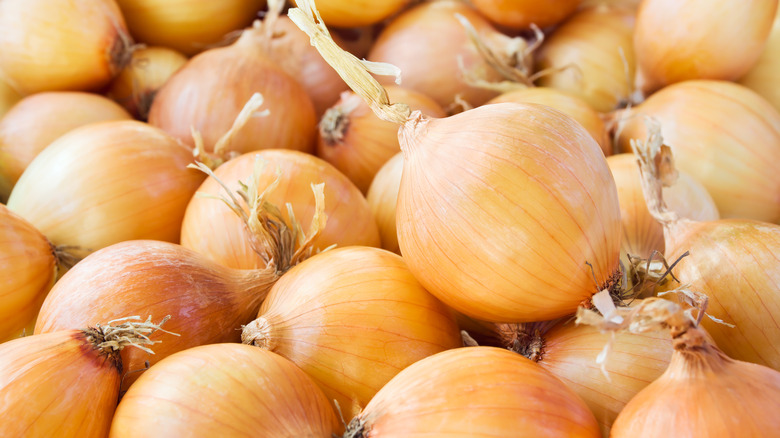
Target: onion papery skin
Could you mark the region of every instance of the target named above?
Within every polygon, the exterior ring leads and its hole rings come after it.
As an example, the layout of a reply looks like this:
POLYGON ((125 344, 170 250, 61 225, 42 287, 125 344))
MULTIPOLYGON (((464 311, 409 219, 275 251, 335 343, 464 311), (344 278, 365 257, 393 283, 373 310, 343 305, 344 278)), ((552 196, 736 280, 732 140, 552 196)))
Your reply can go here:
POLYGON ((330 438, 332 433, 340 432, 341 426, 330 403, 312 380, 293 363, 271 352, 242 344, 215 344, 188 349, 168 357, 143 374, 123 397, 114 416, 109 436, 115 438, 145 436, 200 436, 243 437, 249 436, 330 438))
POLYGON ((627 437, 636 438, 668 436, 683 437, 759 437, 775 435, 780 428, 780 417, 774 415, 780 408, 777 395, 780 391, 780 373, 769 368, 732 359, 726 356, 713 345, 708 345, 680 350, 676 348, 668 368, 664 374, 634 397, 620 413, 612 429, 611 437, 620 438, 627 437))
MULTIPOLYGON (((315 212, 315 204, 311 184, 324 183, 324 211, 327 216, 326 226, 314 242, 314 250, 322 250, 334 244, 341 246, 359 245, 380 247, 381 243, 378 228, 366 199, 349 179, 328 163, 314 156, 300 152, 287 150, 266 150, 245 154, 229 161, 217 168, 215 175, 231 189, 239 189, 239 181, 246 183, 252 177, 255 160, 259 159, 265 163, 258 187, 267 187, 278 177, 281 182, 268 196, 267 200, 284 211, 283 216, 287 218, 285 203, 291 203, 296 219, 303 224, 309 224, 315 212)), ((264 259, 253 250, 248 229, 238 216, 219 200, 194 196, 187 207, 182 225, 181 244, 224 266, 239 269, 258 269, 266 266, 264 259)), ((221 186, 213 177, 208 177, 197 192, 217 196, 227 196, 221 186)))
POLYGON ((187 62, 188 58, 179 52, 165 47, 148 47, 135 50, 130 61, 111 83, 106 95, 120 104, 138 120, 147 120, 151 104, 157 92, 171 76, 187 62))
POLYGON ((208 48, 208 46, 222 42, 230 32, 239 30, 251 24, 265 4, 265 0, 225 0, 210 2, 194 0, 117 0, 132 35, 139 42, 149 45, 167 47, 191 56, 208 48))
POLYGON ((587 130, 600 146, 605 156, 611 155, 612 145, 603 120, 599 113, 583 100, 577 97, 553 88, 543 87, 530 87, 504 93, 490 100, 487 104, 508 102, 521 103, 535 103, 549 106, 564 113, 578 122, 587 130))
POLYGON ((729 82, 700 80, 683 82, 669 86, 655 93, 624 116, 624 126, 618 139, 621 151, 630 151, 629 139, 646 139, 645 115, 651 117, 659 122, 665 144, 671 147, 674 154, 675 166, 703 184, 714 200, 721 216, 725 218, 746 218, 769 222, 780 222, 780 174, 775 163, 780 162, 780 112, 749 88, 729 82))
MULTIPOLYGON (((630 254, 647 260, 655 250, 662 256, 665 252, 665 247, 663 226, 650 215, 642 190, 639 167, 633 154, 624 153, 608 157, 607 162, 616 182, 621 209, 622 229, 621 257, 630 254)), ((672 186, 663 188, 663 197, 668 207, 682 217, 698 221, 710 221, 719 219, 719 213, 712 198, 702 184, 685 173, 680 172, 678 179, 672 186)))
MULTIPOLYGON (((397 124, 379 119, 361 97, 353 92, 344 92, 338 102, 328 110, 320 122, 317 146, 317 155, 333 165, 353 181, 362 192, 366 193, 374 177, 384 163, 400 151, 397 124)), ((384 87, 391 101, 405 103, 413 110, 420 110, 425 116, 441 118, 446 116, 444 110, 435 102, 423 94, 397 86, 384 87)))
POLYGON ((363 422, 363 434, 355 436, 376 438, 391 437, 465 436, 536 436, 599 437, 599 430, 595 418, 581 399, 558 379, 535 363, 508 350, 491 347, 472 347, 446 351, 421 360, 405 369, 383 387, 353 422, 363 422))
MULTIPOLYGON (((317 7, 323 20, 326 25, 335 27, 350 28, 367 26, 376 24, 390 17, 397 12, 402 10, 411 0, 318 0, 317 7)), ((293 0, 292 3, 297 3, 293 0)))
POLYGON ((382 248, 400 255, 397 233, 396 216, 396 209, 403 169, 403 154, 399 152, 384 164, 373 180, 367 194, 367 200, 377 223, 379 230, 382 244, 382 248))
POLYGON ((279 354, 295 363, 316 381, 329 400, 336 400, 345 418, 352 418, 369 402, 376 392, 401 370, 424 357, 449 349, 460 347, 462 342, 454 316, 450 310, 425 290, 412 276, 401 257, 381 249, 365 247, 344 247, 318 254, 289 270, 274 286, 261 307, 257 319, 244 328, 243 343, 251 343, 279 354))
POLYGON ((780 8, 779 6, 771 32, 763 51, 761 55, 756 63, 747 74, 739 79, 739 83, 748 87, 755 91, 771 103, 780 111, 780 87, 776 86, 780 78, 780 8))
POLYGON ((26 97, 16 104, 0 121, 0 201, 6 201, 13 187, 30 162, 48 145, 61 136, 78 127, 98 122, 116 120, 129 120, 133 117, 120 106, 105 97, 90 93, 61 91, 63 92, 43 92, 26 97))
MULTIPOLYGON (((780 320, 777 316, 780 309, 780 226, 756 221, 732 219, 706 222, 682 222, 666 230, 666 260, 675 260, 687 251, 691 254, 682 259, 674 269, 675 276, 691 290, 705 294, 709 299, 707 313, 737 327, 728 327, 704 317, 701 323, 723 352, 734 359, 760 364, 780 371, 780 320)), ((679 287, 676 282, 669 282, 667 288, 679 287)))
POLYGON ((542 86, 559 89, 582 99, 599 112, 608 112, 624 104, 632 92, 632 84, 635 68, 635 59, 632 41, 635 11, 619 7, 595 7, 590 9, 579 11, 554 30, 544 42, 537 56, 536 69, 540 71, 546 69, 559 69, 539 77, 538 84, 542 86))
POLYGON ((52 246, 46 238, 28 222, 12 212, 4 205, 0 204, 0 343, 19 337, 24 333, 32 333, 38 311, 46 295, 54 283, 57 272, 57 260, 52 246))
MULTIPOLYGON (((473 106, 478 106, 495 96, 498 92, 468 85, 464 81, 457 59, 461 55, 465 69, 482 72, 485 80, 496 81, 501 79, 498 73, 486 64, 455 15, 460 13, 472 24, 479 34, 488 40, 499 33, 484 18, 468 5, 459 1, 445 0, 420 4, 398 15, 382 30, 367 56, 368 61, 387 62, 400 68, 402 75, 402 86, 431 97, 443 108, 448 109, 458 96, 473 106)), ((382 83, 390 86, 393 82, 393 77, 376 77, 382 83)))
POLYGON ((21 338, 0 344, 0 406, 0 414, 6 421, 0 422, 0 435, 7 437, 30 437, 97 438, 107 436, 119 395, 120 371, 115 361, 109 356, 94 348, 81 330, 65 330, 52 333, 21 338))
POLYGON ((317 123, 312 102, 302 85, 286 73, 265 54, 265 38, 255 34, 257 28, 246 29, 238 40, 230 46, 213 49, 203 52, 194 57, 165 83, 156 95, 149 112, 149 123, 162 129, 186 144, 194 146, 192 127, 202 135, 206 150, 211 152, 219 139, 229 131, 239 113, 254 94, 259 92, 263 97, 264 103, 260 110, 269 110, 268 116, 252 118, 230 142, 229 151, 243 153, 259 149, 280 148, 313 152, 317 123))
POLYGON ((537 104, 503 103, 483 106, 445 119, 422 119, 413 113, 400 131, 404 167, 397 207, 398 237, 401 251, 410 269, 425 288, 454 309, 476 319, 495 322, 518 322, 548 320, 568 315, 600 289, 611 286, 619 272, 620 214, 615 184, 600 147, 581 125, 559 111, 537 104))
POLYGON ((94 251, 118 242, 136 239, 153 239, 178 243, 182 221, 187 204, 206 175, 186 167, 192 160, 192 152, 164 132, 138 121, 115 121, 88 125, 72 131, 58 139, 39 154, 27 168, 15 186, 7 204, 9 208, 29 221, 55 245, 71 245, 94 251))
POLYGON ((540 2, 533 0, 471 0, 475 8, 493 22, 501 26, 517 30, 528 29, 533 24, 541 28, 558 24, 575 11, 581 0, 557 0, 540 2))
POLYGON ((86 91, 97 90, 106 85, 126 63, 129 56, 129 36, 122 14, 114 0, 4 0, 0 5, 0 46, 4 47, 0 55, 0 75, 19 92, 26 95, 44 91, 86 91))
POLYGON ((769 34, 778 4, 777 0, 720 0, 715 8, 709 0, 700 0, 681 2, 674 0, 652 0, 643 1, 637 13, 634 40, 638 73, 636 86, 647 95, 670 84, 694 79, 736 80, 750 70, 761 54, 769 34))
MULTIPOLYGON (((210 262, 200 255, 175 244, 155 241, 132 241, 116 244, 88 256, 65 274, 53 287, 43 304, 35 328, 37 334, 103 323, 128 315, 171 315, 165 329, 181 336, 166 338, 165 342, 154 346, 154 356, 135 348, 122 350, 122 356, 126 371, 145 369, 145 360, 152 365, 171 354, 194 346, 240 340, 240 326, 252 320, 271 285, 278 277, 272 269, 256 270, 233 270, 210 262)), ((124 389, 140 376, 138 372, 127 375, 123 383, 124 389)))

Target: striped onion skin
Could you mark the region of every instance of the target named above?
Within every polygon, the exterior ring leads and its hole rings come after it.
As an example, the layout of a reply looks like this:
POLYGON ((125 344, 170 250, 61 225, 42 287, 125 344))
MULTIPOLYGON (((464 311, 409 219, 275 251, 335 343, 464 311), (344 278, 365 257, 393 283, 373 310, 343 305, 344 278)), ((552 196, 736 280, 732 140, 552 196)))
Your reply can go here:
POLYGON ((599 437, 599 429, 594 417, 582 400, 570 389, 554 376, 533 362, 507 350, 493 347, 470 347, 447 351, 426 358, 405 369, 379 391, 358 417, 351 421, 346 436, 357 438, 416 437, 442 436, 455 437, 497 437, 516 436, 553 437, 599 437))
POLYGON ((496 322, 521 322, 547 320, 571 314, 601 288, 609 287, 619 273, 620 215, 616 186, 600 147, 581 125, 559 111, 537 104, 503 103, 479 107, 444 119, 427 119, 414 112, 399 132, 404 159, 404 167, 396 214, 400 249, 411 270, 424 287, 455 310, 477 319, 496 322))

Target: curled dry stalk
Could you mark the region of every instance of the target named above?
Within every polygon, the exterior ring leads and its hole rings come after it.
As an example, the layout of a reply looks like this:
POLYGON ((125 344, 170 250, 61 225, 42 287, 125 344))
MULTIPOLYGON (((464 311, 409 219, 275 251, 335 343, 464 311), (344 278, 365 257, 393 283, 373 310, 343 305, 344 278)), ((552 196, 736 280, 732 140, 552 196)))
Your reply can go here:
POLYGON ((152 322, 151 316, 145 321, 141 321, 140 316, 132 316, 113 320, 104 325, 100 324, 82 330, 87 340, 98 350, 110 357, 121 373, 122 367, 119 351, 127 347, 137 348, 151 354, 155 354, 148 346, 163 342, 158 340, 151 340, 149 336, 158 331, 176 336, 180 335, 162 329, 162 325, 170 319, 170 314, 156 324, 152 322))

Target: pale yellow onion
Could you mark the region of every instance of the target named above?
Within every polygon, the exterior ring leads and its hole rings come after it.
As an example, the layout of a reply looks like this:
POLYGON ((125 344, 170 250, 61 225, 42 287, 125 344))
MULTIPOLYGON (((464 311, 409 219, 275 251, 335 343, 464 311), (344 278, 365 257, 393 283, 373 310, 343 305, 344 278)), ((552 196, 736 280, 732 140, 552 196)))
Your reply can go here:
POLYGON ((757 62, 747 74, 740 78, 738 82, 752 89, 762 96, 775 106, 776 109, 780 110, 780 89, 777 85, 780 80, 780 8, 779 6, 770 35, 762 53, 757 62))
POLYGON ((131 60, 128 64, 111 83, 106 95, 121 104, 137 119, 146 120, 153 100, 159 88, 177 71, 187 62, 187 58, 179 52, 165 47, 147 47, 138 49, 133 52, 131 60))
POLYGON ((3 0, 0 4, 0 37, 0 76, 22 94, 30 94, 43 91, 76 90, 97 90, 106 85, 121 69, 130 58, 130 41, 122 14, 114 0, 3 0))
POLYGON ((24 172, 11 194, 7 205, 12 210, 29 221, 55 245, 73 245, 85 250, 96 250, 121 241, 137 239, 155 239, 177 243, 186 205, 205 177, 203 173, 185 167, 192 161, 192 152, 164 132, 139 121, 114 121, 87 125, 72 131, 58 139, 37 156, 24 172))
POLYGON ((356 438, 485 436, 496 437, 521 436, 546 437, 599 437, 599 428, 593 415, 583 401, 565 384, 538 365, 508 350, 492 347, 474 347, 450 350, 423 359, 405 369, 384 386, 358 416, 349 423, 347 436, 356 438))
POLYGON ((343 430, 329 401, 312 380, 293 363, 276 354, 246 345, 224 343, 191 348, 169 356, 144 373, 123 396, 114 415, 109 436, 113 438, 146 436, 283 437, 331 438, 332 434, 343 430))
POLYGON ((26 168, 38 154, 52 142, 64 134, 78 127, 93 123, 114 120, 128 120, 133 118, 123 108, 105 97, 95 94, 83 92, 64 92, 41 92, 27 97, 16 104, 0 121, 0 201, 6 201, 13 187, 26 168))
POLYGON ((23 97, 3 79, 1 74, 0 76, 0 120, 4 115, 11 107, 23 97))
POLYGON ((45 237, 27 221, 12 212, 4 205, 0 203, 0 343, 19 337, 24 333, 31 334, 40 307, 47 293, 54 283, 57 272, 57 259, 54 248, 45 237))
POLYGON ((576 120, 587 130, 600 146, 605 156, 612 155, 612 145, 604 123, 599 113, 594 110, 588 103, 577 97, 556 89, 547 87, 530 87, 504 93, 492 99, 488 103, 514 102, 521 103, 535 103, 549 106, 560 111, 576 120))
POLYGON ((505 27, 518 30, 530 28, 531 24, 541 28, 559 24, 576 10, 581 0, 549 0, 545 1, 531 0, 470 0, 477 10, 493 22, 505 27))
POLYGON ((367 195, 367 200, 376 220, 380 234, 382 248, 391 251, 400 255, 400 248, 398 242, 396 220, 396 209, 398 194, 400 187, 403 168, 403 155, 400 151, 394 157, 387 161, 377 173, 370 186, 367 195))
POLYGON ((634 76, 635 60, 632 40, 635 13, 631 10, 619 7, 596 7, 579 11, 558 27, 546 38, 537 55, 537 70, 552 69, 549 73, 539 77, 538 85, 561 90, 581 98, 598 111, 603 112, 611 111, 626 102, 632 92, 632 81, 634 76))
POLYGON ((239 30, 251 24, 265 4, 265 0, 229 0, 211 1, 189 0, 117 0, 132 35, 139 42, 154 46, 164 46, 189 55, 193 55, 204 50, 209 46, 223 41, 230 32, 239 30))
POLYGON ((355 416, 384 384, 404 368, 425 357, 461 345, 461 338, 453 315, 448 308, 425 290, 416 280, 400 256, 382 249, 354 246, 334 249, 311 257, 290 270, 275 284, 261 306, 257 319, 245 326, 242 335, 242 341, 277 353, 295 363, 316 381, 330 401, 336 399, 345 418, 355 416))
POLYGON ((714 200, 722 218, 747 218, 776 223, 780 221, 780 175, 776 163, 780 162, 780 112, 753 91, 741 85, 723 81, 697 80, 674 84, 659 91, 621 117, 618 141, 622 151, 630 151, 629 139, 646 139, 645 116, 651 117, 659 122, 665 143, 673 149, 676 166, 703 184, 714 200))
POLYGON ((711 0, 693 0, 682 2, 675 0, 647 0, 642 2, 636 17, 636 28, 634 34, 634 47, 637 65, 636 87, 647 95, 667 85, 687 80, 702 79, 736 80, 751 69, 761 54, 769 34, 778 4, 778 0, 719 0, 715 6, 711 0))
MULTIPOLYGON (((390 17, 397 12, 403 9, 412 0, 318 0, 317 5, 323 20, 328 26, 347 28, 361 27, 376 24, 390 17)), ((295 0, 291 2, 297 4, 295 0)))
MULTIPOLYGON (((341 99, 325 113, 319 124, 319 133, 316 154, 333 165, 348 177, 363 193, 367 192, 372 180, 383 164, 400 151, 397 124, 379 119, 360 96, 349 90, 341 94, 341 99)), ((439 105, 424 94, 408 89, 393 85, 385 87, 392 102, 402 102, 430 117, 445 117, 445 112, 439 105)))
MULTIPOLYGON (((380 238, 376 223, 364 197, 349 179, 328 163, 311 155, 291 150, 265 150, 246 154, 230 160, 216 169, 214 175, 232 190, 239 189, 239 181, 245 183, 253 176, 253 169, 258 158, 263 164, 263 170, 256 180, 262 189, 278 178, 278 187, 267 197, 268 201, 280 207, 287 217, 285 204, 291 204, 296 218, 306 225, 315 214, 315 199, 311 188, 312 184, 324 183, 324 212, 327 216, 327 223, 313 243, 314 249, 323 250, 331 245, 346 246, 355 245, 380 246, 380 238)), ((255 269, 266 265, 266 261, 254 250, 249 231, 235 213, 217 200, 202 197, 198 195, 189 202, 182 222, 181 241, 183 246, 205 255, 209 259, 226 266, 238 269, 255 269)), ((224 190, 214 177, 208 177, 196 191, 207 195, 225 196, 224 190)))

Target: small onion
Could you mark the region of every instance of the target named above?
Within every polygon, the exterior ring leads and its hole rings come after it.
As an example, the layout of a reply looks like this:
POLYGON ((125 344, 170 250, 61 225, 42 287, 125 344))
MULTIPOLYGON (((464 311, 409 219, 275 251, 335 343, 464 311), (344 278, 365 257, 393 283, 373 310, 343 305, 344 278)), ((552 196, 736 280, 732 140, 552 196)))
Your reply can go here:
MULTIPOLYGON (((366 26, 376 24, 388 18, 405 7, 411 0, 318 0, 317 5, 323 20, 328 25, 337 27, 350 28, 366 26)), ((298 3, 294 0, 293 3, 298 3)))
POLYGON ((291 362, 271 352, 240 344, 218 344, 191 348, 170 356, 143 374, 123 396, 114 416, 109 437, 114 438, 148 436, 240 436, 329 438, 342 428, 330 403, 312 379, 291 362))
POLYGON ((780 221, 780 176, 776 163, 780 162, 780 112, 753 91, 741 85, 723 81, 696 80, 683 82, 666 87, 651 96, 641 104, 631 109, 628 115, 624 115, 618 140, 622 151, 630 151, 630 139, 646 139, 645 117, 655 118, 660 124, 665 144, 671 147, 678 167, 703 184, 714 200, 722 218, 747 218, 776 223, 780 221))
POLYGON ((214 1, 186 0, 116 0, 126 20, 131 34, 140 42, 155 46, 164 46, 188 55, 193 55, 204 50, 210 45, 221 42, 230 32, 241 29, 250 24, 264 5, 265 0, 226 0, 214 1))
POLYGON ((103 121, 132 119, 131 115, 112 101, 99 95, 83 92, 43 92, 26 97, 16 104, 0 121, 0 201, 6 201, 11 190, 27 167, 38 154, 52 142, 66 133, 80 126, 103 121))
POLYGON ((23 97, 4 80, 0 74, 0 119, 23 97))
POLYGON ((769 34, 778 4, 778 0, 720 0, 715 7, 710 0, 691 0, 683 2, 676 0, 647 0, 642 2, 636 17, 636 29, 634 35, 634 45, 638 69, 637 87, 647 95, 667 85, 687 80, 702 79, 736 80, 751 69, 761 54, 769 34))
POLYGON ((130 56, 130 40, 121 11, 114 0, 3 0, 0 4, 0 35, 0 75, 20 93, 29 94, 44 91, 77 90, 96 90, 106 85, 126 64, 130 56))
POLYGON ((495 347, 475 347, 450 350, 423 359, 403 370, 382 388, 360 414, 350 422, 345 437, 360 438, 453 436, 468 436, 599 437, 599 427, 593 415, 583 401, 566 385, 538 365, 516 354, 495 347))
POLYGON ((529 0, 470 0, 475 8, 493 22, 505 27, 519 30, 528 28, 532 25, 543 27, 553 26, 564 20, 576 10, 581 0, 549 0, 545 1, 529 0))
MULTIPOLYGON (((366 193, 372 180, 383 164, 400 151, 397 125, 380 119, 372 111, 366 102, 358 95, 350 91, 341 94, 341 99, 325 113, 319 124, 319 136, 317 146, 317 155, 333 165, 353 181, 362 192, 366 193)), ((388 86, 386 89, 390 100, 405 103, 413 110, 418 110, 429 117, 446 117, 444 110, 435 102, 423 94, 397 86, 388 86)))
POLYGON ((32 333, 36 318, 44 298, 54 283, 58 269, 54 248, 46 238, 28 222, 12 212, 4 205, 0 204, 0 292, 0 343, 20 336, 24 333, 32 333))
POLYGON ((771 32, 766 45, 761 55, 756 63, 750 71, 738 81, 740 83, 755 91, 771 103, 780 111, 780 89, 777 85, 780 80, 780 8, 779 6, 771 32))
POLYGON ((556 29, 543 43, 537 56, 537 71, 551 70, 546 74, 539 76, 538 85, 561 90, 581 98, 598 111, 603 112, 611 111, 626 102, 631 95, 635 64, 632 40, 635 14, 632 10, 618 7, 596 7, 578 12, 556 29))
POLYGON ((146 120, 153 100, 159 88, 177 71, 187 62, 187 58, 177 51, 163 47, 139 48, 133 52, 131 60, 112 82, 107 92, 107 96, 121 104, 125 108, 137 119, 146 120))
POLYGON ((400 256, 381 249, 356 246, 331 250, 314 256, 288 271, 273 287, 261 307, 257 318, 243 328, 242 341, 277 353, 295 363, 315 380, 330 401, 336 399, 345 417, 350 418, 369 402, 376 392, 401 370, 424 357, 461 345, 461 338, 453 315, 450 310, 425 290, 415 279, 400 256))
POLYGON ((367 200, 377 222, 381 238, 382 248, 391 251, 400 255, 400 250, 398 242, 396 220, 396 210, 398 194, 400 188, 403 168, 403 155, 400 151, 394 157, 387 161, 377 173, 370 186, 367 195, 367 200))

